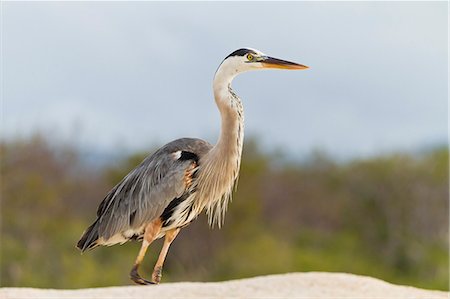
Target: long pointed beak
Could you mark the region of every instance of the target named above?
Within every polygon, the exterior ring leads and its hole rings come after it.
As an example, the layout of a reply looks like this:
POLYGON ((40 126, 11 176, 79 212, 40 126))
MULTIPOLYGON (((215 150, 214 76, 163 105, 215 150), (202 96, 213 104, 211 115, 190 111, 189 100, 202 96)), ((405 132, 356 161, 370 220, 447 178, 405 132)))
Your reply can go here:
POLYGON ((292 62, 279 59, 267 56, 260 61, 258 62, 262 63, 263 67, 264 68, 285 69, 297 70, 304 69, 308 69, 309 67, 307 66, 292 62))

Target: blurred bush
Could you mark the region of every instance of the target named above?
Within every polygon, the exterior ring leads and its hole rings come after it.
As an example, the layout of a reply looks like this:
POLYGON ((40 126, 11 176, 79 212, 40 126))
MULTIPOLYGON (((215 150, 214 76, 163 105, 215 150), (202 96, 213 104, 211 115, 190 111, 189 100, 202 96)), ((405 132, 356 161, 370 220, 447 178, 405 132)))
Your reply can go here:
MULTIPOLYGON (((283 155, 265 154, 259 151, 257 141, 246 142, 238 190, 228 210, 224 229, 214 231, 208 227, 204 216, 183 230, 171 248, 164 270, 164 281, 215 281, 294 271, 338 271, 374 276, 391 282, 444 290, 448 290, 449 269, 448 264, 448 148, 439 148, 420 155, 395 154, 362 160, 339 163, 319 152, 303 163, 284 160, 283 155)), ((55 146, 38 136, 27 140, 4 142, 0 145, 1 171, 1 286, 73 288, 130 284, 128 273, 141 244, 134 242, 108 248, 100 248, 81 256, 75 245, 82 232, 94 219, 97 206, 109 189, 144 158, 144 154, 136 154, 124 160, 117 166, 98 171, 82 163, 76 150, 68 146, 55 146)), ((151 246, 143 266, 143 275, 149 276, 161 245, 161 240, 151 246)))

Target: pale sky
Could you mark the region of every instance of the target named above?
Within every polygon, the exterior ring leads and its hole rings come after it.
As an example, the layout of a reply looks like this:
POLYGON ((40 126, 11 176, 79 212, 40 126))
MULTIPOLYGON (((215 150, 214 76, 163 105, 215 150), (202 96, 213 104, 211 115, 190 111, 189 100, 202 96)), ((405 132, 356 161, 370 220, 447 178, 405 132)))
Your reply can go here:
POLYGON ((2 137, 26 136, 36 131, 65 140, 72 140, 83 147, 101 151, 128 150, 149 150, 152 145, 165 143, 180 137, 199 137, 214 143, 219 133, 220 119, 212 94, 212 78, 220 62, 231 52, 242 47, 253 47, 272 56, 298 62, 312 67, 305 71, 266 71, 246 73, 235 79, 233 86, 245 105, 245 136, 257 136, 267 148, 284 148, 294 156, 300 156, 314 149, 322 149, 336 156, 356 157, 401 150, 413 151, 447 141, 448 83, 447 2, 282 2, 91 2, 3 2, 2 38, 3 104, 2 137))

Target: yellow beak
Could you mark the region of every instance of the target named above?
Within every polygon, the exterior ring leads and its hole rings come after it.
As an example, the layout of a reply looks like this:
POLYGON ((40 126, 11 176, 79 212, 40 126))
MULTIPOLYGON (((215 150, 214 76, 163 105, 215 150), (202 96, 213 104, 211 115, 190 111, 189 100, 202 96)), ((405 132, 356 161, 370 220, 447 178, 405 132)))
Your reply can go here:
POLYGON ((307 69, 310 67, 296 63, 283 60, 267 56, 263 58, 258 62, 261 62, 264 68, 283 69, 289 69, 294 70, 307 69))

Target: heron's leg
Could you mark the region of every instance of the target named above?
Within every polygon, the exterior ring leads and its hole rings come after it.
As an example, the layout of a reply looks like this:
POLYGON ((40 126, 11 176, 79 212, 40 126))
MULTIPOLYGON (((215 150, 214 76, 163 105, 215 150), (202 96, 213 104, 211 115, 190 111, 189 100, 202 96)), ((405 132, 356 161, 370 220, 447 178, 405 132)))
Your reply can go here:
POLYGON ((153 271, 152 277, 152 281, 157 284, 159 284, 162 276, 162 268, 169 248, 171 244, 178 234, 181 228, 177 228, 169 231, 166 233, 164 243, 153 271))
POLYGON ((154 283, 141 277, 138 272, 138 269, 143 260, 148 247, 155 239, 159 232, 162 226, 162 223, 160 219, 158 219, 148 224, 145 230, 144 236, 141 248, 137 257, 134 265, 131 270, 130 275, 131 280, 138 284, 145 285, 150 284, 154 284, 154 283))
POLYGON ((137 284, 145 285, 148 284, 152 284, 152 282, 145 279, 140 276, 138 272, 138 269, 144 257, 148 247, 151 244, 146 240, 144 238, 141 248, 134 264, 131 270, 130 275, 131 280, 137 284))

